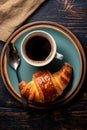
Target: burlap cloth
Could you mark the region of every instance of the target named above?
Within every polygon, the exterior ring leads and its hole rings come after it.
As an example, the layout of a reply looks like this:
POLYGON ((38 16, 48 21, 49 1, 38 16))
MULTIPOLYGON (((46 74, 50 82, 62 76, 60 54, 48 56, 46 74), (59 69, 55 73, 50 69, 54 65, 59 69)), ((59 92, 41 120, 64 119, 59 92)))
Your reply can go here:
POLYGON ((6 41, 13 31, 19 27, 20 27, 20 26, 35 10, 46 0, 0 0, 0 40, 5 41, 6 41))

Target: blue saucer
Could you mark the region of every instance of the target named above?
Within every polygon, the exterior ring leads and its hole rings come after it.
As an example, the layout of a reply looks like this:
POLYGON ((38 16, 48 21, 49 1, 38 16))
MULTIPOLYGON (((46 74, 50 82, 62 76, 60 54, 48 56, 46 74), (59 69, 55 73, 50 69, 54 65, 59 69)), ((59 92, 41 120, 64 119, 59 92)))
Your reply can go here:
MULTIPOLYGON (((63 64, 65 62, 66 62, 70 63, 73 69, 73 72, 72 77, 70 83, 67 87, 63 94, 60 98, 55 101, 56 104, 62 104, 65 102, 69 101, 69 97, 71 100, 73 96, 74 98, 75 94, 73 94, 78 87, 79 87, 79 83, 81 82, 81 79, 85 77, 83 76, 82 78, 83 71, 84 71, 83 68, 85 60, 84 53, 83 49, 80 43, 76 37, 70 31, 64 27, 58 24, 50 22, 35 22, 27 25, 26 25, 15 32, 10 38, 5 45, 3 50, 2 57, 4 57, 4 60, 1 62, 4 62, 4 70, 2 66, 2 74, 3 80, 9 91, 10 89, 10 93, 18 100, 21 101, 20 93, 18 87, 18 82, 17 77, 15 72, 8 64, 5 58, 6 58, 5 53, 7 45, 11 42, 14 42, 14 44, 17 48, 20 56, 21 58, 21 62, 18 72, 19 70, 19 72, 21 79, 21 80, 30 81, 32 80, 32 76, 36 71, 44 69, 48 69, 51 73, 53 73, 59 70, 63 64), (43 30, 51 34, 54 38, 56 42, 57 47, 57 51, 64 55, 64 59, 62 61, 54 59, 50 64, 44 67, 35 67, 28 64, 23 58, 21 54, 21 43, 24 37, 33 30, 43 30), (84 62, 83 60, 84 58, 84 62)), ((41 106, 36 105, 39 107, 41 106)), ((35 107, 36 103, 34 106, 35 107)), ((48 106, 47 104, 46 107, 48 106)), ((32 104, 31 106, 33 106, 32 104)))

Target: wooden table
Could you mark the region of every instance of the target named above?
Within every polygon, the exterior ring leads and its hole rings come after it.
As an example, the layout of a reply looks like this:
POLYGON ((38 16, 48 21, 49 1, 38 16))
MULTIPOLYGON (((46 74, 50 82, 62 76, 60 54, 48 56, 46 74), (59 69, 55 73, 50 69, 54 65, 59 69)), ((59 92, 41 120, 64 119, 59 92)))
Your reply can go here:
MULTIPOLYGON (((10 94, 5 87, 2 80, 0 75, 0 130, 48 130, 87 130, 87 82, 85 78, 85 80, 80 91, 79 92, 73 100, 61 108, 56 108, 49 110, 40 110, 29 108, 29 112, 24 112, 22 108, 20 103, 10 95, 10 94)), ((77 37, 80 41, 84 49, 86 56, 87 54, 87 1, 85 0, 48 0, 28 19, 27 20, 24 24, 34 21, 51 21, 56 22, 66 27, 72 31, 77 37)), ((0 54, 4 44, 1 40, 0 43, 0 54)))

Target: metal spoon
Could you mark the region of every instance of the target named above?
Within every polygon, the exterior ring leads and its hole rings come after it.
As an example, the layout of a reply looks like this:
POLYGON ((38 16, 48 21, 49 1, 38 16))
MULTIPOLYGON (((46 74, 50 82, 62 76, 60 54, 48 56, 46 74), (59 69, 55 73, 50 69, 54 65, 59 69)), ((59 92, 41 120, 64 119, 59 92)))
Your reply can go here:
MULTIPOLYGON (((17 79, 18 77, 18 82, 22 81, 21 80, 19 75, 18 70, 21 60, 18 53, 17 48, 13 45, 15 44, 9 43, 7 49, 7 61, 11 68, 15 70, 16 71, 17 79)), ((20 91, 21 96, 24 110, 27 110, 28 108, 28 102, 26 98, 25 100, 25 98, 21 93, 20 91)))

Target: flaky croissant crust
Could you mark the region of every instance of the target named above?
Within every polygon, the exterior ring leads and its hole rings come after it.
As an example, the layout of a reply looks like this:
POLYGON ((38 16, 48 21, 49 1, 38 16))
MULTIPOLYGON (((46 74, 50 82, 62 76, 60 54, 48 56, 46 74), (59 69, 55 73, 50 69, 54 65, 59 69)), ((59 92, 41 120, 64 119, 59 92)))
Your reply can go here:
POLYGON ((72 68, 70 64, 66 62, 67 63, 64 63, 60 70, 59 70, 56 72, 52 74, 47 70, 42 70, 37 72, 33 74, 32 79, 33 80, 29 82, 23 81, 21 81, 18 86, 22 94, 29 100, 35 102, 42 102, 40 103, 50 102, 54 101, 58 96, 62 96, 61 95, 68 84, 69 84, 72 73, 72 68))

